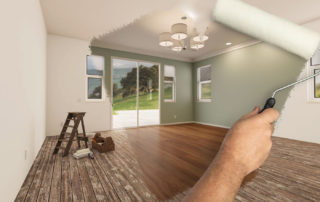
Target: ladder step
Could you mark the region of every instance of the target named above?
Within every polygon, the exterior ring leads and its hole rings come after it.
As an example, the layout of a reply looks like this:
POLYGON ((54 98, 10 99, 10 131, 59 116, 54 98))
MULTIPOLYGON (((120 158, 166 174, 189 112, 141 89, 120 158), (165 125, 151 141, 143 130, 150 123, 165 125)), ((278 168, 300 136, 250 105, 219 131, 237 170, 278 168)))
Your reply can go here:
POLYGON ((64 138, 59 138, 58 141, 63 142, 65 141, 63 140, 69 140, 70 138, 71 137, 66 137, 64 138))
POLYGON ((63 128, 74 128, 74 125, 64 125, 63 128))
POLYGON ((55 149, 65 149, 67 147, 63 146, 59 146, 61 147, 55 147, 55 149))
POLYGON ((58 151, 63 149, 64 151, 63 156, 66 156, 70 150, 70 146, 73 141, 85 141, 87 147, 88 138, 86 137, 85 132, 84 126, 83 119, 85 112, 69 112, 66 120, 63 126, 62 132, 61 132, 54 150, 54 154, 58 153, 58 151), (83 134, 79 134, 78 131, 78 127, 81 122, 82 130, 84 131, 83 134), (65 146, 61 146, 63 142, 67 142, 69 146, 69 147, 65 146), (72 128, 72 132, 67 132, 68 128, 72 128), (73 125, 69 125, 71 120, 72 122, 73 120, 73 125))
MULTIPOLYGON (((63 139, 59 139, 60 142, 69 142, 69 140, 63 139)), ((74 139, 71 141, 76 141, 76 139, 74 139)))
POLYGON ((60 134, 60 136, 58 140, 61 139, 69 138, 70 138, 71 134, 70 132, 63 132, 65 133, 60 134), (62 138, 61 137, 62 134, 64 134, 64 137, 62 138))
MULTIPOLYGON (((78 137, 78 138, 71 140, 74 141, 78 141, 76 140, 83 141, 87 141, 87 138, 83 137, 78 137)), ((60 139, 58 140, 62 143, 65 142, 69 142, 69 140, 64 139, 60 139)))
POLYGON ((89 139, 86 137, 78 137, 77 139, 81 141, 87 141, 89 139))
MULTIPOLYGON (((79 133, 78 137, 76 134, 74 137, 76 139, 72 140, 75 141, 77 139, 83 141, 87 141, 88 139, 88 137, 81 136, 79 133)), ((67 133, 70 135, 63 138, 59 138, 58 141, 63 142, 68 142, 67 138, 68 139, 70 139, 71 135, 70 137, 71 133, 67 133)))

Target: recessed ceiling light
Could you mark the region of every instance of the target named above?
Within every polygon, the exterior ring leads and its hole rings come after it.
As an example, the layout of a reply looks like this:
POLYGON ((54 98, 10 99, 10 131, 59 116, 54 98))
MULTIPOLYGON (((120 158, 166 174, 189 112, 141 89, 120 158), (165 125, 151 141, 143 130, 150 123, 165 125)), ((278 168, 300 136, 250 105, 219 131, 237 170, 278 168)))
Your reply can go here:
POLYGON ((231 42, 227 42, 226 45, 229 46, 233 44, 231 42))
POLYGON ((195 20, 196 16, 197 17, 194 12, 190 11, 192 10, 187 10, 186 12, 187 16, 193 20, 195 20))

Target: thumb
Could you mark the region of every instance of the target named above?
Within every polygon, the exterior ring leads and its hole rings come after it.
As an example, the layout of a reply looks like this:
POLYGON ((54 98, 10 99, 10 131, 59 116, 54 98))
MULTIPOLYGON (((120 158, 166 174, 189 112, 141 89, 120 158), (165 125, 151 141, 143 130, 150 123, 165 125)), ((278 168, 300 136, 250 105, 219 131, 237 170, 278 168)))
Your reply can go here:
POLYGON ((270 109, 267 109, 261 113, 260 112, 259 116, 268 123, 272 123, 276 121, 279 117, 279 112, 276 110, 272 108, 268 108, 270 109))
POLYGON ((242 117, 242 119, 250 118, 251 117, 258 114, 260 110, 259 107, 256 106, 252 111, 242 117))

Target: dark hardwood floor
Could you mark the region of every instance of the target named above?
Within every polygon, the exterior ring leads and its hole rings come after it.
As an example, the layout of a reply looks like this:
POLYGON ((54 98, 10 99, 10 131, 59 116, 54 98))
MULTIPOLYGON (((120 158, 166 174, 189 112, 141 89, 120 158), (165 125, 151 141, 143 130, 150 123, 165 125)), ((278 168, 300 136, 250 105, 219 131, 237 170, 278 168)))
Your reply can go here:
MULTIPOLYGON (((104 154, 94 151, 95 159, 91 160, 87 158, 76 160, 70 155, 62 158, 61 152, 57 155, 51 155, 57 137, 47 137, 15 201, 157 201, 161 200, 180 201, 199 178, 213 159, 218 150, 227 130, 219 128, 197 124, 183 124, 181 125, 142 127, 142 128, 103 132, 103 136, 110 136, 114 139, 116 146, 116 151, 104 154)), ((281 138, 273 137, 273 147, 269 157, 263 166, 259 169, 254 178, 243 185, 236 197, 236 201, 320 201, 320 145, 281 138)), ((72 149, 76 150, 76 143, 72 149)))
POLYGON ((159 199, 163 200, 168 199, 179 193, 180 193, 193 186, 206 169, 218 151, 227 129, 220 128, 196 124, 185 124, 181 125, 160 126, 148 127, 144 127, 136 129, 127 129, 129 141, 136 155, 144 175, 144 179, 149 188, 159 199))

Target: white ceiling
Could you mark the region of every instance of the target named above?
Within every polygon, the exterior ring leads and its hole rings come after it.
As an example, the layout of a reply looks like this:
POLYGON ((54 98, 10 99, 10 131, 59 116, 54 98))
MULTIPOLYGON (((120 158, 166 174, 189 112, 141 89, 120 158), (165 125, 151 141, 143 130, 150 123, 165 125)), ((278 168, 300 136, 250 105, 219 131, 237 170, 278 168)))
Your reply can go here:
POLYGON ((48 32, 52 34, 56 34, 90 41, 89 40, 96 36, 113 31, 131 23, 142 16, 153 12, 153 11, 165 9, 178 4, 181 0, 40 0, 44 15, 48 32))
MULTIPOLYGON (((136 52, 188 61, 193 61, 227 49, 225 43, 230 41, 235 46, 248 43, 253 40, 252 38, 229 29, 212 21, 211 14, 215 1, 213 0, 201 0, 201 4, 196 0, 137 0, 133 1, 119 0, 115 1, 109 0, 90 0, 85 1, 73 0, 41 0, 42 5, 47 27, 49 33, 72 37, 87 40, 95 38, 92 42, 92 45, 136 52), (188 19, 184 22, 188 24, 190 28, 195 27, 202 29, 208 25, 210 30, 209 39, 206 43, 206 47, 198 51, 193 51, 189 50, 178 53, 173 52, 165 48, 159 47, 158 42, 158 36, 161 32, 170 31, 170 26, 175 23, 181 22, 181 16, 188 16, 188 19), (192 20, 189 16, 193 16, 192 20)), ((243 0, 250 4, 299 24, 304 24, 313 29, 320 31, 320 10, 320 0, 243 0)))

